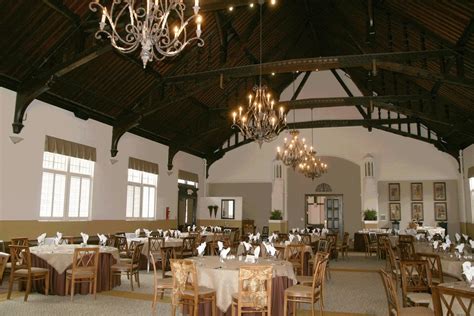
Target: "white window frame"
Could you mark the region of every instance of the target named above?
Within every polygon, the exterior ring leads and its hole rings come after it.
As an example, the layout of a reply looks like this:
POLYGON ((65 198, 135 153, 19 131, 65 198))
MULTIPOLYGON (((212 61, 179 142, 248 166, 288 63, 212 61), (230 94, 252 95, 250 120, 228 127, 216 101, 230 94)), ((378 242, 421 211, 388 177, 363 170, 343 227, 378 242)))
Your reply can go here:
POLYGON ((181 184, 190 186, 195 188, 198 189, 199 184, 198 182, 190 181, 182 179, 178 179, 178 184, 181 184))
POLYGON ((41 196, 40 203, 39 220, 44 221, 91 221, 92 206, 93 178, 95 167, 95 162, 90 160, 91 166, 91 174, 79 173, 71 171, 71 158, 80 159, 75 157, 53 153, 45 151, 43 155, 42 166, 42 180, 46 172, 56 177, 56 175, 61 175, 65 177, 64 198, 62 212, 62 216, 54 216, 54 187, 56 184, 56 180, 53 181, 53 199, 51 202, 51 206, 50 215, 46 216, 41 214, 43 190, 43 181, 41 188, 41 196), (78 216, 69 216, 70 211, 69 209, 71 182, 71 177, 79 178, 81 182, 79 194, 78 216), (45 167, 45 160, 46 154, 62 156, 66 158, 66 170, 61 170, 45 167), (81 206, 82 180, 87 178, 89 181, 89 196, 87 208, 87 216, 80 216, 81 212, 81 206))
MULTIPOLYGON (((127 201, 126 208, 125 212, 126 220, 156 220, 157 198, 157 188, 159 179, 159 175, 129 168, 127 171, 127 201), (148 189, 148 192, 153 189, 154 190, 153 199, 153 207, 151 216, 144 216, 144 202, 145 204, 144 195, 145 189, 148 189), (144 183, 143 178, 143 174, 148 174, 156 176, 156 181, 154 184, 150 184, 144 183), (135 206, 136 190, 140 189, 139 206, 138 214, 135 214, 135 206), (139 177, 139 181, 130 181, 130 172, 138 172, 140 176, 139 177), (133 201, 129 201, 129 196, 128 192, 131 187, 133 188, 133 201), (129 211, 129 203, 132 203, 131 217, 129 211)), ((150 200, 147 201, 150 202, 150 200)))

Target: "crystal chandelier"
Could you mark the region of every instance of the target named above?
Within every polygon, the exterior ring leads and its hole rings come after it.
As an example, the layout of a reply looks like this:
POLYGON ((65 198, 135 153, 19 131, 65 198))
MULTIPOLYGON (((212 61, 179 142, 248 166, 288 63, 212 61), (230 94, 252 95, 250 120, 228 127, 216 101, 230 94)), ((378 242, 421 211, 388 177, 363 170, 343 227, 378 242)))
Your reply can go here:
POLYGON ((260 8, 260 65, 259 84, 254 86, 253 90, 248 97, 248 107, 245 111, 241 105, 237 112, 232 112, 233 122, 232 128, 238 129, 243 136, 248 139, 252 139, 258 143, 260 147, 265 142, 269 142, 275 139, 286 127, 286 115, 283 107, 280 107, 279 110, 275 109, 275 102, 268 91, 266 86, 262 86, 262 7, 264 2, 259 0, 260 8))
POLYGON ((140 55, 145 69, 147 63, 156 60, 162 60, 167 57, 177 56, 190 43, 196 41, 201 48, 204 44, 201 34, 202 17, 198 14, 199 10, 199 0, 194 1, 194 14, 186 19, 184 15, 186 6, 183 0, 142 0, 112 0, 109 10, 97 0, 88 4, 91 11, 96 12, 98 8, 102 11, 102 15, 98 30, 95 35, 99 39, 103 33, 110 39, 111 45, 123 53, 131 53, 141 46, 141 51, 140 55), (189 38, 187 27, 191 20, 195 20, 196 26, 195 36, 189 38))
MULTIPOLYGON (((313 132, 313 128, 311 131, 311 136, 312 140, 311 141, 312 145, 309 151, 306 151, 304 156, 299 166, 299 171, 304 174, 304 176, 312 179, 313 180, 319 177, 323 174, 327 172, 328 167, 326 163, 323 162, 317 157, 316 152, 313 148, 314 141, 313 132)), ((311 121, 313 121, 313 109, 311 109, 311 121)))

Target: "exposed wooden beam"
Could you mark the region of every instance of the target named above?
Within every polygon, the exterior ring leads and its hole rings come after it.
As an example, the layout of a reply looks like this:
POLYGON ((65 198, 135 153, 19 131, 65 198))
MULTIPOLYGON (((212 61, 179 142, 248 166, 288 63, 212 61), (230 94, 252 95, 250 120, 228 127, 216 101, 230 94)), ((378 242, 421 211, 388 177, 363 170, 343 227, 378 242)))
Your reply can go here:
MULTIPOLYGON (((304 87, 311 74, 311 71, 309 71, 305 73, 304 76, 301 81, 294 93, 291 99, 291 101, 292 101, 296 100, 304 87)), ((294 83, 295 79, 294 81, 293 79, 293 85, 294 83)))
MULTIPOLYGON (((360 67, 372 64, 373 60, 382 61, 401 61, 421 59, 438 58, 441 56, 452 56, 455 54, 452 50, 446 49, 441 49, 437 50, 385 53, 364 54, 337 56, 332 56, 286 60, 264 63, 262 65, 262 74, 281 73, 300 71, 326 70, 342 68, 360 67)), ((218 77, 222 75, 229 78, 249 77, 254 76, 259 74, 259 65, 248 65, 229 68, 224 68, 195 73, 172 76, 163 78, 167 82, 182 82, 192 80, 203 80, 218 77)))
POLYGON ((26 110, 32 101, 43 93, 49 90, 53 84, 55 79, 65 75, 70 72, 109 51, 112 49, 111 45, 102 45, 98 46, 95 46, 77 55, 68 61, 57 66, 50 70, 38 74, 32 79, 21 84, 17 92, 14 116, 13 128, 13 132, 17 134, 20 133, 23 127, 23 118, 26 110))
POLYGON ((68 7, 64 5, 63 1, 59 0, 43 0, 43 2, 54 10, 62 15, 71 21, 76 27, 80 27, 81 25, 81 21, 78 15, 74 14, 72 11, 70 11, 68 7))
POLYGON ((365 119, 343 120, 325 120, 311 121, 291 123, 288 124, 288 128, 292 129, 319 128, 343 127, 362 126, 377 126, 391 124, 405 124, 416 123, 417 120, 409 118, 402 119, 365 119))
MULTIPOLYGON (((352 92, 344 81, 338 73, 336 69, 332 69, 331 71, 334 76, 349 97, 353 97, 354 96, 352 92)), ((363 118, 368 119, 368 115, 367 114, 361 106, 360 104, 354 104, 357 109, 363 118)))

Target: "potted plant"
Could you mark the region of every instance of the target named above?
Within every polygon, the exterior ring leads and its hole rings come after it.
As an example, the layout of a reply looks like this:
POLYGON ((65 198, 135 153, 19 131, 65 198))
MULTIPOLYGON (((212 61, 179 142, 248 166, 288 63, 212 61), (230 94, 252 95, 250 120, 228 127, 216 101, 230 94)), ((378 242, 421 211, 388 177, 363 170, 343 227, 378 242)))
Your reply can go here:
POLYGON ((276 210, 276 209, 272 211, 271 210, 270 219, 271 220, 281 220, 283 219, 282 215, 282 211, 280 210, 276 210))
POLYGON ((214 217, 216 218, 218 209, 218 206, 216 205, 213 206, 214 213, 214 217))
POLYGON ((364 222, 371 221, 377 221, 377 211, 373 209, 366 209, 364 212, 364 222))
POLYGON ((213 205, 209 205, 208 208, 210 216, 210 218, 212 218, 212 214, 214 207, 213 205))

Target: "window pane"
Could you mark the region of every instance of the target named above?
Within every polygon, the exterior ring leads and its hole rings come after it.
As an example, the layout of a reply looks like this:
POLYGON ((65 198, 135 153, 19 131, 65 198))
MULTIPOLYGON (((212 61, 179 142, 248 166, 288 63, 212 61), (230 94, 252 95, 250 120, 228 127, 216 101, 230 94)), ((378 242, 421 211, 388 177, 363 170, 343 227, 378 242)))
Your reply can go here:
POLYGON ((127 202, 126 217, 132 217, 133 215, 134 196, 134 186, 130 185, 128 185, 127 190, 127 202))
POLYGON ((93 175, 93 172, 94 162, 89 160, 81 159, 73 157, 70 157, 70 172, 88 175, 93 175))
POLYGON ((53 154, 54 156, 54 163, 53 167, 55 170, 66 171, 67 169, 67 156, 57 154, 53 154))
POLYGON ((44 152, 43 161, 43 168, 52 169, 54 164, 54 154, 48 152, 44 152))
POLYGON ((54 187, 53 208, 52 216, 55 217, 63 217, 64 211, 65 189, 65 179, 66 179, 65 175, 59 174, 55 174, 54 187))
POLYGON ((149 209, 148 216, 149 218, 153 218, 155 215, 155 188, 153 187, 150 188, 149 199, 149 209))
POLYGON ((149 187, 143 187, 143 200, 142 213, 142 217, 146 218, 147 216, 148 218, 149 206, 149 187))
POLYGON ((71 177, 70 183, 69 202, 69 217, 78 217, 79 213, 79 199, 81 187, 81 179, 78 177, 71 177))
POLYGON ((81 192, 80 205, 80 217, 88 217, 89 215, 90 195, 90 181, 92 181, 88 178, 83 177, 82 180, 81 192))
POLYGON ((137 170, 132 169, 128 169, 128 181, 130 182, 141 183, 141 180, 142 172, 137 170))
POLYGON ((52 203, 53 199, 54 176, 54 174, 47 172, 43 172, 42 185, 41 197, 40 212, 40 216, 43 217, 47 217, 51 216, 52 203))
POLYGON ((143 184, 146 184, 156 186, 157 184, 157 175, 155 174, 144 172, 143 173, 143 184))
POLYGON ((140 187, 136 186, 135 185, 134 192, 134 200, 133 213, 133 217, 140 217, 140 202, 141 192, 140 187))
POLYGON ((181 179, 178 179, 178 183, 185 184, 186 184, 186 181, 181 179))

